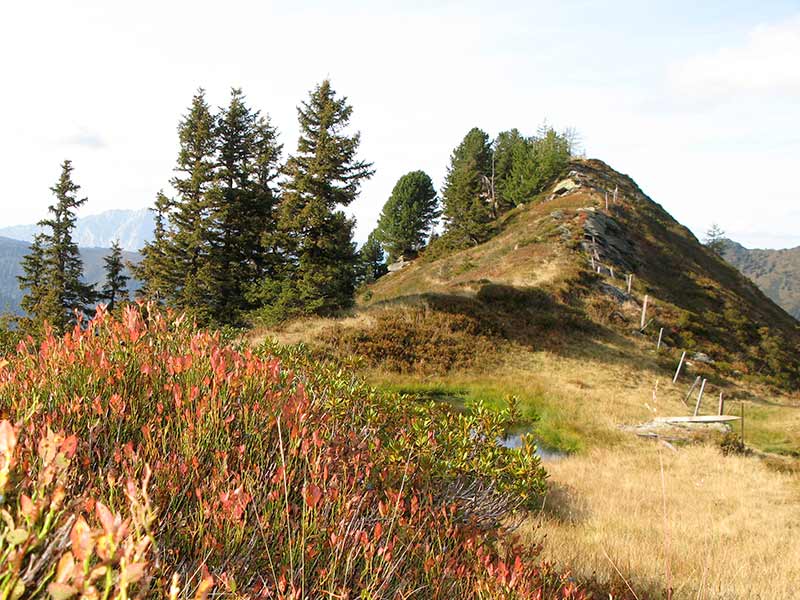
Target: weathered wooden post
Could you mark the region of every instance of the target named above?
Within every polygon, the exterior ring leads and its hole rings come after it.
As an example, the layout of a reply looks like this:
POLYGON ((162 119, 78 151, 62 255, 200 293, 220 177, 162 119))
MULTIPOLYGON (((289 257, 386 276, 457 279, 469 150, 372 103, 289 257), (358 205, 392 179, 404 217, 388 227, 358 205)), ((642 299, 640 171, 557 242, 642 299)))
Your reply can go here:
POLYGON ((661 346, 664 328, 662 327, 661 326, 659 333, 657 344, 657 349, 656 347, 657 353, 660 349, 660 345, 661 346))
POLYGON ((686 395, 686 396, 684 400, 684 404, 687 404, 690 397, 693 391, 696 387, 699 382, 700 384, 701 377, 697 376, 694 381, 686 395))
POLYGON ((607 213, 609 209, 609 202, 608 195, 608 191, 605 191, 605 209, 607 213))
POLYGON ((742 446, 744 447, 744 402, 742 402, 740 406, 741 414, 740 421, 741 419, 741 428, 740 441, 742 446))
POLYGON ((676 382, 679 375, 686 356, 686 351, 683 351, 680 361, 673 379, 673 384, 676 382))
POLYGON ((633 275, 634 274, 628 274, 626 278, 627 278, 627 293, 630 297, 632 287, 633 275))
POLYGON ((613 203, 616 204, 617 202, 618 189, 618 185, 617 185, 613 193, 613 203))
POLYGON ((707 380, 703 378, 701 385, 696 404, 694 411, 694 416, 697 416, 699 411, 704 390, 705 385, 707 380))
POLYGON ((718 413, 719 417, 723 415, 724 405, 723 391, 720 391, 719 398, 718 413))
POLYGON ((614 270, 612 266, 609 267, 610 273, 610 275, 613 280, 614 277, 614 270))
POLYGON ((646 314, 649 297, 648 295, 645 295, 643 303, 642 310, 640 328, 642 331, 645 327, 646 321, 646 314))

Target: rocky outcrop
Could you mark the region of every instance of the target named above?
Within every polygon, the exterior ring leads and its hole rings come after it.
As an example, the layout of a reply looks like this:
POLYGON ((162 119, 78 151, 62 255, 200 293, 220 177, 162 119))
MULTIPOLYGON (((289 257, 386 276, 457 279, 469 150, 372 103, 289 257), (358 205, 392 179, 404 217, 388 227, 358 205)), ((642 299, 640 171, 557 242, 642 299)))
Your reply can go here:
POLYGON ((584 228, 584 238, 582 242, 582 246, 589 256, 593 256, 595 260, 605 265, 611 265, 621 273, 627 273, 634 272, 637 264, 635 249, 622 228, 614 218, 593 208, 585 208, 580 211, 585 213, 584 228))

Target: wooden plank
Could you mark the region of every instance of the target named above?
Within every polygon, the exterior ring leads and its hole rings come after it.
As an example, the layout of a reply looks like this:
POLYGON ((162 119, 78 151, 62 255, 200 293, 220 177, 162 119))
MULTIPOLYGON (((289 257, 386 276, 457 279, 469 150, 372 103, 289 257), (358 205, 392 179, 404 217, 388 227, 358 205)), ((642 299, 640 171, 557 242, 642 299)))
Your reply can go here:
POLYGON ((739 416, 725 415, 718 416, 716 415, 703 415, 701 416, 687 416, 665 417, 658 417, 654 419, 656 422, 669 423, 725 423, 740 420, 739 416))

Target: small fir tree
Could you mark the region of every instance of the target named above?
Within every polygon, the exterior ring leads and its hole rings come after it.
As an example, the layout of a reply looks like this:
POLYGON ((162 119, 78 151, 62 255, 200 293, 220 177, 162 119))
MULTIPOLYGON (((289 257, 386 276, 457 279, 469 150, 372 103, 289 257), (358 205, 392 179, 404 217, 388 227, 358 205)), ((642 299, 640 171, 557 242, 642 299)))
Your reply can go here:
POLYGON ((368 284, 372 283, 388 272, 387 267, 384 250, 377 238, 377 231, 373 231, 359 251, 359 284, 368 284))
POLYGON ((110 254, 104 258, 105 281, 100 298, 107 301, 107 307, 109 311, 113 311, 118 301, 124 301, 128 300, 129 296, 127 284, 130 278, 125 274, 125 267, 123 263, 122 250, 117 240, 112 243, 110 254))
POLYGON ((159 191, 157 195, 154 207, 150 209, 154 214, 154 235, 152 241, 146 242, 140 252, 142 259, 132 267, 134 275, 143 283, 138 292, 139 295, 150 300, 161 301, 171 295, 170 285, 175 285, 176 280, 171 269, 175 267, 168 254, 170 249, 167 228, 167 222, 171 202, 163 192, 159 191))
POLYGON ((710 249, 716 254, 721 256, 725 250, 726 234, 722 228, 714 222, 706 232, 704 239, 704 245, 710 249))

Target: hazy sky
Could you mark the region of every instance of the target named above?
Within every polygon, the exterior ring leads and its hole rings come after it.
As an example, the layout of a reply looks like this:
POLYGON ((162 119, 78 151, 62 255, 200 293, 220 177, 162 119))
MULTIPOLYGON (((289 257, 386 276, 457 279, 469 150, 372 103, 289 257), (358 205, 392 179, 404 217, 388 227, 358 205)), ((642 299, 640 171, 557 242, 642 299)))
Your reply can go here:
POLYGON ((226 104, 231 86, 243 87, 251 105, 271 115, 288 152, 295 150, 297 130, 295 106, 325 76, 354 106, 353 126, 362 131, 362 157, 375 162, 376 174, 349 210, 358 218, 357 239, 365 240, 397 178, 409 170, 424 169, 440 189, 450 153, 469 128, 477 125, 491 134, 514 127, 531 134, 544 119, 557 127, 577 128, 587 153, 634 177, 644 191, 700 236, 713 220, 747 246, 780 247, 800 245, 800 108, 800 2, 761 1, 499 2, 310 2, 137 0, 4 2, 0 10, 0 167, 2 182, 0 226, 31 222, 44 216, 62 159, 74 161, 75 177, 89 199, 81 214, 150 206, 158 190, 167 186, 177 151, 176 125, 197 87, 204 86, 213 105, 226 104))

